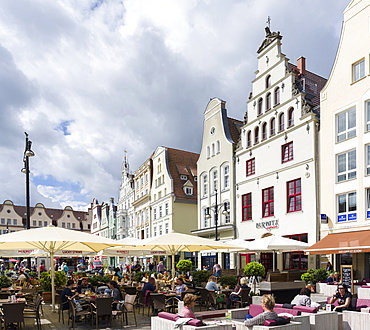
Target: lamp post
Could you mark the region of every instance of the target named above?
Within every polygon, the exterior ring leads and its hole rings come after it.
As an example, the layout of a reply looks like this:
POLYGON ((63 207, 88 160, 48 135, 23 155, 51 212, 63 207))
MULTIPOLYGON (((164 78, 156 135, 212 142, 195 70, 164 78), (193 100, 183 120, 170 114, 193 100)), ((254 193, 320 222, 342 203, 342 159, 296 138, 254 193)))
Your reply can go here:
MULTIPOLYGON (((28 135, 25 131, 25 149, 23 158, 24 166, 21 171, 22 171, 22 173, 26 174, 26 230, 30 229, 30 197, 29 178, 29 157, 31 157, 35 156, 35 154, 31 149, 32 142, 28 139, 28 135)), ((30 257, 27 258, 27 262, 29 265, 30 268, 31 266, 30 257)))
POLYGON ((222 203, 224 204, 218 205, 217 202, 217 190, 215 190, 215 204, 213 208, 208 207, 207 206, 205 215, 207 219, 210 219, 211 218, 210 211, 213 211, 215 216, 215 239, 217 242, 218 238, 218 215, 222 207, 223 207, 223 211, 222 214, 224 215, 228 215, 229 213, 227 209, 227 202, 222 203))

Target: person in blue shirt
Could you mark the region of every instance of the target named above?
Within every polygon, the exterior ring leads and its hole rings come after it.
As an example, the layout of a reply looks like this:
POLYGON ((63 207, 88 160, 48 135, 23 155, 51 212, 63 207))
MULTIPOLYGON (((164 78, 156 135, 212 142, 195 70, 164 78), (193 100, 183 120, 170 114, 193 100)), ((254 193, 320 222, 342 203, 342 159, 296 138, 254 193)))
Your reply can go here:
POLYGON ((146 294, 147 291, 156 292, 158 291, 158 288, 156 286, 155 279, 154 277, 150 277, 148 282, 143 285, 142 291, 145 298, 146 294))
POLYGON ((71 298, 72 298, 79 294, 78 293, 75 295, 73 294, 72 289, 74 285, 74 281, 72 280, 68 280, 66 286, 63 290, 61 294, 62 308, 64 310, 70 309, 69 308, 69 304, 68 297, 71 298))
POLYGON ((327 277, 326 283, 329 284, 334 284, 334 275, 332 272, 328 278, 327 277))
POLYGON ((218 291, 219 290, 217 284, 216 285, 217 281, 217 278, 213 275, 211 275, 208 280, 207 284, 206 285, 206 289, 214 291, 218 291))

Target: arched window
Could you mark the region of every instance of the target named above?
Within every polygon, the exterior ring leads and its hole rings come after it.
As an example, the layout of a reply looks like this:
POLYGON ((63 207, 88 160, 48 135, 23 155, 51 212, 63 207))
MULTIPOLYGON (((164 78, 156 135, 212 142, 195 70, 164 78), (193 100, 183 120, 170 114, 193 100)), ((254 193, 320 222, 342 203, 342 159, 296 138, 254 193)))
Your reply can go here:
POLYGON ((210 156, 210 148, 211 147, 207 146, 207 158, 211 157, 210 156))
POLYGON ((266 111, 270 110, 271 108, 271 93, 268 93, 266 96, 266 111))
POLYGON ((265 140, 267 137, 267 124, 265 121, 262 126, 262 140, 265 140))
POLYGON ((280 102, 280 89, 281 88, 277 87, 274 92, 274 105, 278 105, 280 102))
POLYGON ((258 101, 258 115, 261 115, 262 113, 262 105, 263 101, 261 97, 258 101))
POLYGON ((259 127, 257 126, 254 131, 255 135, 254 138, 254 142, 256 145, 259 141, 259 127))
POLYGON ((271 85, 271 77, 269 74, 266 78, 266 88, 269 88, 271 85))
POLYGON ((250 147, 252 144, 251 138, 252 139, 251 135, 251 131, 249 130, 247 134, 247 147, 250 147))
POLYGON ((217 153, 220 153, 220 142, 218 139, 217 144, 217 153))
POLYGON ((273 117, 270 122, 270 136, 276 135, 275 134, 275 118, 273 117))
POLYGON ((284 129, 284 113, 281 113, 279 116, 279 131, 283 131, 284 129))
POLYGON ((288 112, 288 127, 290 127, 294 125, 294 108, 290 108, 288 112))

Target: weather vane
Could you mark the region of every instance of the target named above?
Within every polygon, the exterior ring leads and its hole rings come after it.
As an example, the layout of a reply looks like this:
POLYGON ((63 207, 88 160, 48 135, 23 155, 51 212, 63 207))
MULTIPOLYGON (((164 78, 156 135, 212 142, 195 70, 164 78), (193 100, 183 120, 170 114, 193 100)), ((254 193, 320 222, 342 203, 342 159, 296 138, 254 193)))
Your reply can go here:
POLYGON ((269 15, 266 22, 270 30, 270 27, 271 19, 269 15))

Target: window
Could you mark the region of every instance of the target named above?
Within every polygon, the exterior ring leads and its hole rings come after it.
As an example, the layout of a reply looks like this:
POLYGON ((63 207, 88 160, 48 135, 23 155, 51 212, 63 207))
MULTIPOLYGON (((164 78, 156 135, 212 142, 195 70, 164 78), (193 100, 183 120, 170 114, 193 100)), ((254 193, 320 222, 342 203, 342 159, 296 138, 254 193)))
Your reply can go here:
POLYGON ((70 223, 67 223, 67 228, 70 228, 70 223))
POLYGON ((246 162, 246 176, 249 176, 255 174, 255 158, 251 159, 247 161, 246 162))
POLYGON ((204 224, 204 228, 207 228, 208 227, 207 208, 204 208, 203 210, 204 224))
POLYGON ((230 184, 229 177, 230 176, 229 169, 229 165, 225 165, 227 166, 224 166, 224 189, 228 189, 230 184))
POLYGON ((141 186, 143 186, 143 177, 141 177, 140 182, 141 182, 141 186))
POLYGON ((357 207, 356 196, 356 192, 352 192, 350 193, 342 194, 338 195, 337 199, 338 205, 338 222, 352 221, 357 219, 357 212, 356 214, 357 207))
POLYGON ((62 222, 62 228, 65 228, 65 222, 62 222))
POLYGON ((225 202, 226 204, 226 209, 228 212, 228 214, 224 215, 223 214, 224 222, 226 224, 230 223, 230 202, 225 202))
POLYGON ((356 178, 356 150, 352 150, 352 151, 347 152, 337 155, 337 182, 340 182, 356 178))
POLYGON ((207 146, 207 158, 210 158, 210 148, 211 147, 207 146))
POLYGON ((4 226, 5 222, 5 218, 1 218, 1 224, 3 224, 4 226))
POLYGON ((185 175, 181 175, 180 178, 180 180, 187 180, 187 176, 185 175))
POLYGON ((366 218, 369 219, 370 219, 370 188, 367 188, 366 191, 366 218))
POLYGON ((145 181, 147 184, 148 180, 148 174, 145 174, 145 181))
POLYGON ((158 199, 161 199, 162 195, 162 193, 160 190, 158 193, 158 199))
MULTIPOLYGON (((283 265, 284 270, 288 270, 295 269, 304 270, 308 269, 308 257, 304 255, 304 251, 296 251, 292 252, 289 252, 283 253, 283 261, 284 267, 283 265)), ((283 236, 287 238, 297 240, 306 243, 308 242, 308 236, 306 232, 305 234, 289 235, 283 236)))
POLYGON ((290 127, 294 125, 294 108, 290 108, 288 111, 288 127, 290 127))
POLYGON ((185 187, 184 191, 186 195, 192 195, 193 193, 193 188, 189 187, 185 187))
POLYGON ((258 144, 259 140, 259 127, 256 127, 254 131, 255 136, 255 140, 254 143, 257 144, 258 144))
POLYGON ((13 225, 17 225, 17 219, 13 219, 13 225))
POLYGON ((212 143, 212 156, 216 155, 215 154, 215 145, 216 144, 212 143))
POLYGON ((270 136, 276 135, 275 134, 275 118, 272 118, 270 122, 270 136))
POLYGON ((370 101, 367 101, 366 106, 366 130, 369 131, 370 131, 370 101))
POLYGON ((271 77, 269 74, 266 78, 266 88, 269 88, 271 85, 271 77))
POLYGON ((149 238, 149 228, 146 228, 146 238, 149 238))
POLYGON ((220 153, 220 141, 215 142, 217 143, 217 153, 220 153))
POLYGON ((242 221, 252 220, 252 193, 249 193, 242 196, 242 221))
POLYGON ((36 221, 33 221, 33 226, 36 226, 36 221))
POLYGON ((161 237, 162 233, 162 225, 159 225, 159 234, 161 237))
POLYGON ((262 140, 265 140, 267 137, 267 124, 265 121, 262 126, 262 140))
POLYGON ((263 203, 262 208, 263 206, 262 212, 262 216, 265 217, 273 216, 274 214, 274 188, 272 187, 270 187, 263 190, 262 191, 262 199, 263 203))
POLYGON ((39 221, 38 224, 39 227, 42 227, 42 221, 39 221))
POLYGON ((157 214, 157 212, 155 211, 157 211, 155 207, 153 210, 153 216, 154 220, 156 220, 157 214))
POLYGON ((279 116, 279 132, 284 130, 284 113, 281 113, 279 116))
POLYGON ((167 222, 165 225, 165 234, 168 234, 169 232, 169 225, 167 222))
POLYGON ((208 181, 207 174, 204 174, 203 177, 203 196, 206 196, 208 193, 208 181))
POLYGON ((212 174, 212 180, 213 178, 212 187, 212 193, 213 193, 217 190, 218 184, 218 171, 216 170, 214 170, 212 174))
POLYGON ((359 61, 352 65, 352 81, 355 82, 361 79, 365 76, 365 60, 363 59, 359 61))
POLYGON ((44 226, 47 227, 47 221, 44 221, 44 226))
POLYGON ((287 212, 293 212, 298 211, 302 209, 301 198, 301 179, 298 179, 287 182, 287 212))
POLYGON ((279 87, 277 87, 274 92, 274 105, 278 105, 280 102, 280 91, 279 87))
POLYGON ((337 142, 340 142, 350 138, 356 136, 356 108, 352 108, 342 113, 341 113, 336 116, 337 132, 337 142))
POLYGON ((282 146, 282 163, 284 163, 293 160, 293 142, 290 142, 282 146))
POLYGON ((168 215, 169 214, 168 203, 166 203, 165 206, 165 215, 168 215))
POLYGON ((157 235, 157 228, 155 225, 154 230, 154 237, 158 236, 157 235))
POLYGON ((366 148, 366 174, 369 175, 370 175, 370 145, 367 145, 366 148))
POLYGON ((261 97, 258 101, 258 115, 261 115, 262 113, 262 105, 263 101, 261 97))
POLYGON ((159 208, 159 218, 163 217, 162 216, 162 205, 160 205, 159 208))
POLYGON ((252 140, 251 134, 252 134, 250 130, 249 130, 247 134, 247 147, 250 147, 252 145, 252 141, 251 138, 252 140))
POLYGON ((271 108, 271 93, 268 93, 266 96, 266 111, 270 110, 271 108))
POLYGON ((75 223, 72 223, 72 228, 75 229, 75 223))

